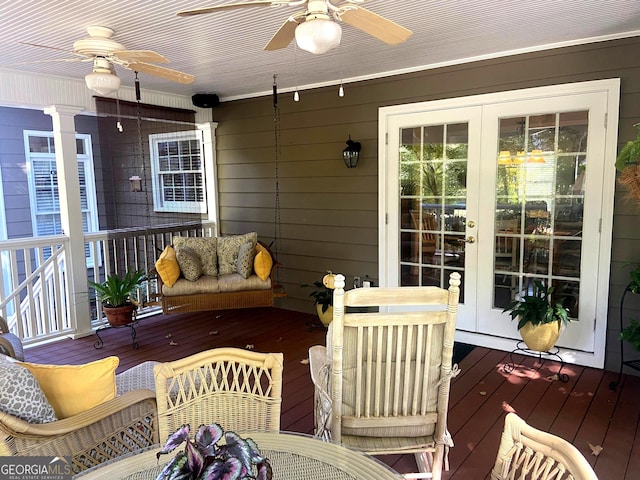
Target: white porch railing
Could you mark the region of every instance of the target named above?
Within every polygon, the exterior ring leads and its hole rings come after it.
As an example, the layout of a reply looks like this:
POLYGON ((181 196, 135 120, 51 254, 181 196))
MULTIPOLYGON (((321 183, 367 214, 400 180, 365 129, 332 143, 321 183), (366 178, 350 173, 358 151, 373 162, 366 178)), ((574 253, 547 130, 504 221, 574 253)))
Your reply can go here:
MULTIPOLYGON (((14 239, 0 242, 0 259, 3 274, 0 278, 0 314, 7 319, 11 331, 23 339, 23 343, 27 345, 48 341, 59 337, 73 335, 77 329, 69 312, 70 303, 65 267, 69 253, 67 236, 54 236, 14 239)), ((87 266, 87 281, 102 282, 110 274, 124 274, 127 269, 140 270, 149 273, 153 271, 156 259, 174 235, 191 236, 215 236, 216 227, 214 222, 194 222, 182 224, 98 232, 85 234, 85 258, 91 259, 87 266)), ((138 300, 143 306, 139 316, 159 312, 159 307, 153 303, 157 298, 157 280, 152 276, 139 293, 138 300)), ((92 327, 105 323, 93 289, 89 289, 88 298, 92 327)))
POLYGON ((45 338, 53 338, 71 333, 74 327, 69 323, 68 306, 68 295, 65 269, 68 241, 65 236, 49 236, 34 238, 25 238, 0 242, 0 257, 2 265, 2 275, 0 279, 0 313, 8 322, 11 330, 28 344, 32 341, 45 338))

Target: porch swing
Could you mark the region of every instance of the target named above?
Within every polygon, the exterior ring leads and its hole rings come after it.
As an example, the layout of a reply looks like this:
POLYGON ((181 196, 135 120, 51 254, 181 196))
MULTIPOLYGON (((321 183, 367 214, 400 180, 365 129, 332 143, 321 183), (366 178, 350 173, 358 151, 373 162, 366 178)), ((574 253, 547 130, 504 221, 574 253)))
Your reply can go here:
MULTIPOLYGON (((196 288, 191 292, 184 292, 185 286, 196 286, 189 280, 179 279, 176 283, 180 282, 178 295, 171 291, 176 287, 169 287, 164 285, 160 274, 158 291, 160 295, 163 313, 176 313, 273 306, 274 298, 282 298, 287 296, 281 281, 279 265, 277 260, 280 232, 279 177, 278 171, 280 152, 280 145, 279 112, 277 104, 277 89, 274 75, 274 125, 275 147, 275 212, 273 241, 268 245, 256 239, 257 244, 254 262, 254 273, 249 278, 256 278, 248 287, 237 290, 233 288, 229 291, 222 291, 229 283, 229 275, 223 274, 221 265, 218 281, 221 291, 202 293, 201 288, 196 288), (270 267, 268 271, 269 289, 264 289, 258 281, 258 257, 267 253, 270 267)), ((217 237, 218 242, 229 237, 217 237)), ((238 278, 232 278, 230 282, 235 282, 238 278)), ((265 282, 264 271, 261 280, 265 282)), ((251 234, 246 234, 235 237, 243 237, 251 234)), ((218 257, 221 248, 218 244, 218 257)))

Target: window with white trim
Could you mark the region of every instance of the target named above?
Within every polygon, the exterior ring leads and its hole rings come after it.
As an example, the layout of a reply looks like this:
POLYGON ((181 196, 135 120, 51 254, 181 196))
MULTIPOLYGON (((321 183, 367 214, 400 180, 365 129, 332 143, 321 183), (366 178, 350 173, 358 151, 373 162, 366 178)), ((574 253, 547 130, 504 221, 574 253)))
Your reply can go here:
MULTIPOLYGON (((32 219, 33 236, 41 236, 62 234, 57 169, 55 154, 54 136, 52 132, 34 131, 25 131, 24 134, 32 219)), ((80 199, 84 232, 94 232, 98 230, 97 206, 95 188, 93 161, 91 143, 91 136, 87 134, 76 134, 76 144, 80 190, 80 199)), ((88 247, 86 253, 88 266, 92 266, 94 262, 88 247)))
POLYGON ((151 159, 154 206, 155 211, 197 213, 206 213, 207 208, 205 191, 206 187, 203 154, 203 143, 198 131, 177 132, 149 135, 151 159))

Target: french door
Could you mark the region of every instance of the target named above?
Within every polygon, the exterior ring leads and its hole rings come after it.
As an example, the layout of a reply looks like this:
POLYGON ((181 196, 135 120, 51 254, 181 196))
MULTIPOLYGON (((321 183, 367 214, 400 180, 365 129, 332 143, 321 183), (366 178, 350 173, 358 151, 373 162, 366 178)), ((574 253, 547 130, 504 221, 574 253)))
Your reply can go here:
POLYGON ((603 366, 604 358, 610 253, 618 84, 613 80, 558 87, 548 87, 381 109, 380 128, 384 130, 385 145, 381 145, 380 200, 381 221, 380 280, 385 285, 447 285, 449 274, 457 270, 462 276, 458 340, 511 351, 519 337, 515 324, 503 310, 511 301, 531 292, 537 280, 554 286, 557 297, 563 299, 573 320, 563 332, 559 342, 568 360, 593 366, 603 366))

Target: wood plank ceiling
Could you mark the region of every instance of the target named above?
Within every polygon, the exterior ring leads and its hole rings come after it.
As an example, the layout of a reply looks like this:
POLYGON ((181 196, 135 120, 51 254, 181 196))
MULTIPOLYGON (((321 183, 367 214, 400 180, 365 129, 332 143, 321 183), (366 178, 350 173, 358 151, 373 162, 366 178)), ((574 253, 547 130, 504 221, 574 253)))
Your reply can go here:
MULTIPOLYGON (((296 48, 293 41, 286 49, 264 52, 263 47, 288 16, 304 9, 300 7, 257 7, 227 10, 191 17, 176 17, 176 11, 237 2, 242 0, 112 0, 97 2, 86 0, 69 0, 62 2, 47 0, 24 0, 20 2, 4 2, 0 7, 2 23, 0 51, 0 76, 5 69, 81 79, 92 69, 91 62, 50 61, 68 57, 74 41, 87 36, 86 27, 90 25, 108 26, 115 31, 115 39, 129 49, 148 49, 161 53, 171 60, 169 67, 196 75, 196 81, 190 85, 183 85, 141 74, 142 88, 185 95, 201 92, 216 93, 224 100, 254 96, 270 92, 274 74, 278 74, 278 86, 284 90, 352 81, 513 53, 608 39, 640 35, 640 3, 636 0, 618 0, 611 2, 596 0, 539 0, 535 2, 516 0, 368 0, 362 6, 413 31, 413 35, 404 44, 389 46, 348 25, 343 25, 343 38, 339 47, 323 55, 314 55, 296 48), (34 47, 20 42, 44 45, 52 48, 34 47)), ((117 69, 124 86, 133 86, 134 75, 130 70, 117 69)), ((335 0, 338 6, 345 0, 335 0)))

